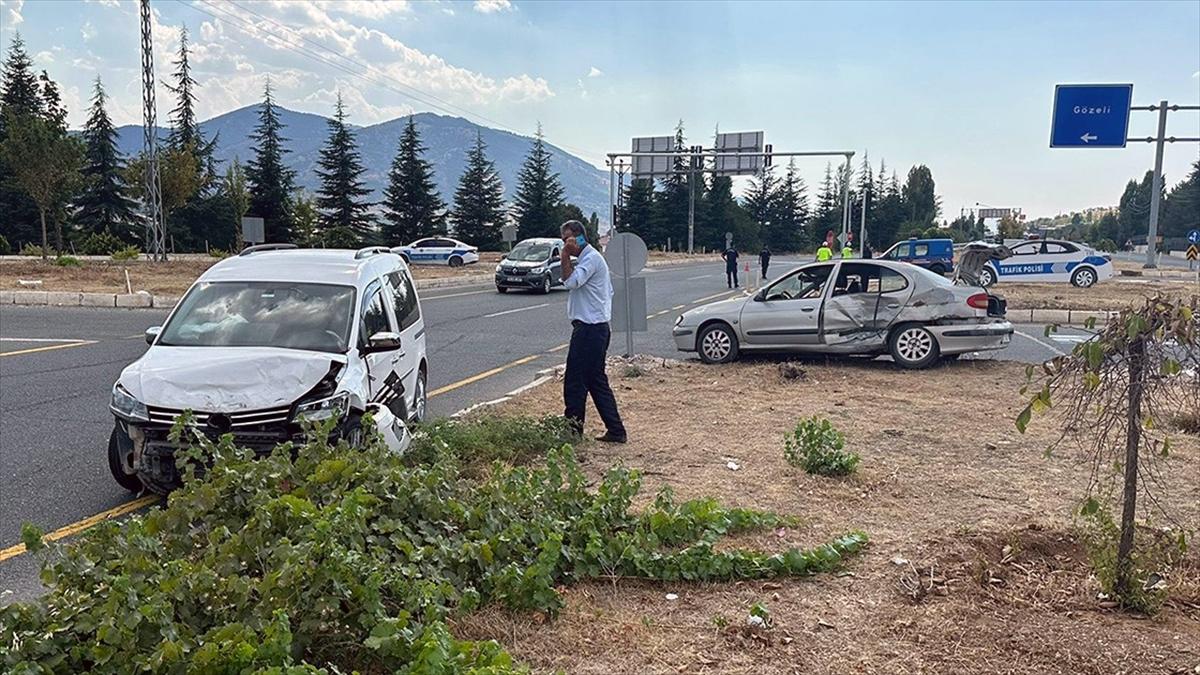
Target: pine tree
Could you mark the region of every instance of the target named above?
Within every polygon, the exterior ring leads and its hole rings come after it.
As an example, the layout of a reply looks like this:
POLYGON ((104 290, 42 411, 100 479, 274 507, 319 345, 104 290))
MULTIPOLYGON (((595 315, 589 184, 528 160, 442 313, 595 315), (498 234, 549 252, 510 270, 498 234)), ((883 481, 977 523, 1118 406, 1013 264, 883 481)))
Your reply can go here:
MULTIPOLYGON (((8 126, 19 120, 27 120, 41 115, 42 105, 40 90, 32 61, 25 50, 25 45, 19 33, 14 33, 3 67, 3 74, 0 83, 0 144, 8 137, 8 126)), ((16 183, 13 168, 0 159, 0 222, 0 233, 17 249, 24 243, 31 243, 39 239, 39 226, 40 218, 38 206, 16 183)))
POLYGON ((619 229, 637 234, 649 245, 658 245, 652 234, 655 204, 655 196, 653 180, 647 179, 635 179, 626 187, 619 213, 619 229))
POLYGON ((561 222, 558 218, 563 202, 564 191, 557 174, 551 170, 551 156, 545 145, 541 126, 539 123, 534 142, 518 176, 518 184, 513 206, 518 228, 518 238, 543 237, 558 237, 561 222))
POLYGON ((764 167, 759 175, 751 180, 750 184, 745 197, 745 209, 752 220, 760 225, 760 231, 765 241, 772 243, 773 239, 772 231, 775 225, 772 220, 776 210, 775 206, 779 181, 773 171, 773 167, 764 167))
MULTIPOLYGON (((678 155, 672 160, 672 173, 662 180, 662 190, 656 193, 654 215, 649 230, 650 238, 645 240, 649 246, 665 246, 669 241, 673 248, 686 250, 688 237, 688 220, 689 200, 695 198, 696 212, 694 220, 696 225, 695 246, 698 251, 703 246, 713 249, 723 246, 723 232, 718 235, 719 243, 705 240, 702 213, 705 184, 702 174, 695 174, 695 195, 689 195, 689 187, 688 156, 678 155)), ((683 120, 679 120, 676 129, 674 148, 677 152, 685 152, 687 147, 683 120)))
POLYGON ((370 194, 363 181, 364 169, 354 135, 347 125, 343 102, 339 92, 337 98, 334 117, 328 121, 329 135, 319 154, 317 174, 321 182, 317 195, 317 204, 322 216, 321 235, 327 246, 352 248, 367 244, 374 239, 373 220, 369 212, 370 203, 364 199, 370 194))
POLYGON ((812 229, 810 244, 816 246, 825 241, 831 231, 836 238, 840 233, 841 213, 839 207, 840 200, 831 164, 827 163, 825 173, 817 195, 817 204, 814 225, 812 229))
POLYGON ((910 169, 904 186, 901 191, 901 198, 908 223, 906 229, 919 229, 923 230, 935 225, 935 221, 940 213, 940 201, 935 192, 935 184, 930 170, 924 165, 917 165, 910 169))
POLYGON ((481 135, 477 131, 476 143, 468 153, 466 168, 459 180, 450 217, 456 237, 486 250, 499 250, 501 243, 501 228, 505 220, 503 185, 493 162, 486 157, 486 147, 481 135))
POLYGON ((876 251, 883 251, 895 241, 896 235, 904 218, 900 197, 898 182, 894 173, 889 178, 885 162, 881 161, 875 184, 876 196, 876 208, 870 213, 868 223, 868 242, 876 251))
POLYGON ((732 179, 727 176, 715 176, 704 194, 703 203, 703 228, 697 227, 697 243, 713 249, 724 246, 726 232, 732 233, 734 246, 743 252, 756 251, 761 245, 759 226, 734 199, 732 193, 732 179))
POLYGON ((797 172, 794 158, 789 163, 788 169, 783 179, 779 181, 772 200, 773 213, 770 218, 772 224, 766 241, 773 249, 783 252, 798 252, 808 245, 805 226, 808 219, 808 206, 807 189, 802 179, 797 172))
POLYGON ((168 142, 172 147, 189 147, 194 149, 201 147, 203 141, 196 118, 195 111, 196 97, 194 91, 197 84, 190 71, 188 37, 188 32, 185 26, 181 32, 178 58, 174 63, 176 69, 173 73, 175 84, 167 85, 168 89, 178 97, 178 101, 169 118, 171 126, 168 142))
POLYGON ((289 151, 284 144, 288 139, 281 135, 283 125, 280 121, 271 94, 271 88, 269 78, 264 87, 264 100, 258 112, 258 123, 253 133, 254 153, 245 170, 250 196, 249 215, 264 218, 264 235, 267 242, 289 242, 293 240, 293 229, 294 223, 292 197, 294 186, 295 172, 284 164, 283 155, 289 151))
POLYGON ((445 205, 438 193, 433 177, 431 164, 423 158, 425 148, 420 139, 413 116, 410 115, 401 137, 398 151, 392 163, 384 193, 384 217, 381 227, 381 239, 388 245, 404 244, 421 237, 436 234, 444 234, 446 230, 445 205))
POLYGON ((201 189, 197 197, 202 197, 204 192, 217 182, 214 154, 217 138, 205 141, 195 111, 197 81, 192 77, 190 68, 188 32, 185 27, 181 33, 181 41, 177 59, 174 63, 176 69, 173 75, 175 83, 166 87, 179 98, 169 117, 171 127, 167 142, 169 147, 178 150, 186 150, 193 155, 197 164, 197 172, 201 180, 201 189))
POLYGON ((99 77, 95 81, 91 110, 82 135, 85 145, 82 191, 75 201, 78 210, 75 216, 76 223, 85 231, 97 234, 109 233, 128 243, 137 243, 140 233, 136 231, 136 203, 130 198, 124 175, 125 162, 117 147, 117 132, 105 109, 106 95, 99 77))
POLYGON ((861 167, 858 173, 858 181, 855 188, 856 198, 853 205, 851 228, 855 235, 855 240, 860 246, 863 242, 857 242, 863 218, 863 204, 865 195, 866 211, 865 219, 868 225, 873 221, 878 199, 876 192, 874 174, 865 150, 861 167))

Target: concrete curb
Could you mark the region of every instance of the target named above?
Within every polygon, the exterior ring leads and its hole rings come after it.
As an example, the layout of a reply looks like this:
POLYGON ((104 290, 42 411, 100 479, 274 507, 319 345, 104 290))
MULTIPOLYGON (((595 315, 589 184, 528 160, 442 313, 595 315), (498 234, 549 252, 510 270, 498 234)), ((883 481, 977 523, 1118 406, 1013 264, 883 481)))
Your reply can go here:
MULTIPOLYGON (((143 291, 132 294, 122 294, 21 290, 0 290, 0 305, 43 306, 70 306, 136 309, 172 309, 179 300, 179 296, 156 296, 143 291)), ((478 274, 465 277, 416 280, 415 285, 418 290, 477 287, 490 287, 493 282, 491 275, 478 274)), ((707 260, 664 260, 648 262, 647 267, 654 268, 681 266, 711 262, 707 260)))

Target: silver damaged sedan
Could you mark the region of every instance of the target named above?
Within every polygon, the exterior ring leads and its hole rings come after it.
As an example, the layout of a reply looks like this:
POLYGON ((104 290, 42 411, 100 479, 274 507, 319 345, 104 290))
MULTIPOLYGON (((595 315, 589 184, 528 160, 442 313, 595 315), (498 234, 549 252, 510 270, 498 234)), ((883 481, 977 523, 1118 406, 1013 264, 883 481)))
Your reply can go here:
POLYGON ((822 353, 844 355, 890 355, 897 364, 907 368, 927 368, 943 357, 952 358, 967 352, 1001 349, 1011 341, 1013 327, 1005 318, 1006 301, 974 285, 956 285, 953 281, 914 265, 882 260, 854 259, 804 265, 775 280, 752 297, 738 297, 701 306, 679 316, 672 332, 679 351, 697 352, 705 363, 727 363, 746 351, 822 353))

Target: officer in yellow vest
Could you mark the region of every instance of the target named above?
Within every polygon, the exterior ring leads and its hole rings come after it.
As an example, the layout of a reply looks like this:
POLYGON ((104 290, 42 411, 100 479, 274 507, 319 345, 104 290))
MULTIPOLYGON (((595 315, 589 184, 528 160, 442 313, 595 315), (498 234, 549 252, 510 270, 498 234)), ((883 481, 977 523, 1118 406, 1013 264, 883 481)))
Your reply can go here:
POLYGON ((848 243, 842 247, 842 259, 849 259, 853 257, 853 249, 848 243))
POLYGON ((816 260, 819 262, 829 261, 832 257, 832 251, 828 242, 823 242, 817 250, 816 255, 816 260))

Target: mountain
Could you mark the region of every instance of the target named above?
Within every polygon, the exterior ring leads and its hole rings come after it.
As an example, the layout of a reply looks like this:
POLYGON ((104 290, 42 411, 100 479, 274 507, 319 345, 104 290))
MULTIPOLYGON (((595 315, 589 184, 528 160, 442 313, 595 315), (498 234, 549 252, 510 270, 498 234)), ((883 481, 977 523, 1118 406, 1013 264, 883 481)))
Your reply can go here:
MULTIPOLYGON (((452 202, 454 190, 477 132, 481 133, 504 184, 507 198, 511 200, 521 165, 532 143, 532 138, 475 124, 463 118, 419 112, 413 117, 426 149, 425 158, 433 164, 437 187, 447 204, 452 202)), ((290 153, 284 156, 297 175, 297 186, 311 193, 316 190, 318 179, 315 170, 319 152, 327 134, 326 117, 277 107, 290 153)), ((605 172, 553 145, 547 144, 552 157, 552 168, 559 173, 567 201, 578 205, 585 215, 595 211, 603 224, 608 222, 608 176, 605 172)), ((406 117, 363 127, 353 126, 362 156, 367 187, 374 191, 373 199, 380 200, 406 117)), ((206 139, 218 138, 215 157, 225 164, 236 157, 244 164, 252 157, 251 135, 257 122, 257 106, 248 106, 210 119, 200 124, 206 139)), ((118 144, 121 151, 131 156, 142 150, 142 127, 133 125, 118 127, 118 144)), ((168 131, 160 128, 159 137, 165 139, 168 131)))

